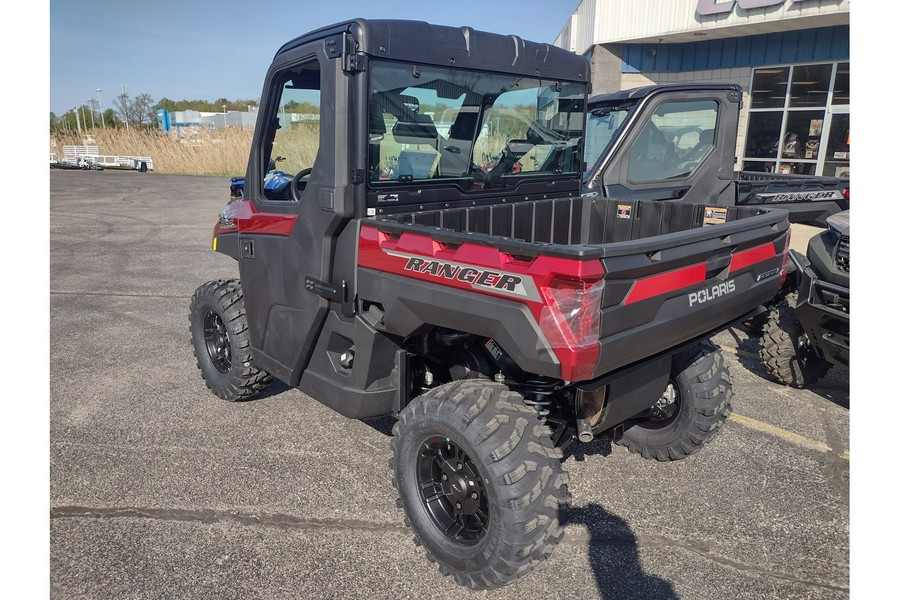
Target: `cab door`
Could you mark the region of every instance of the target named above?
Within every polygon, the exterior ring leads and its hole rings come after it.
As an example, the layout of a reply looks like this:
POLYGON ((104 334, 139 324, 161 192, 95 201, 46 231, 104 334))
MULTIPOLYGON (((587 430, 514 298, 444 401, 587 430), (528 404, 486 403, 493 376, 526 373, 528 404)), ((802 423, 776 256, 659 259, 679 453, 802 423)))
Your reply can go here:
POLYGON ((733 180, 734 159, 737 119, 740 108, 740 93, 730 89, 717 90, 680 90, 652 95, 647 99, 636 122, 630 127, 621 146, 603 174, 603 183, 607 197, 646 200, 682 200, 687 202, 716 203, 721 195, 733 194, 730 187, 733 180))
POLYGON ((310 44, 278 57, 269 72, 254 137, 244 194, 252 203, 256 212, 253 226, 241 228, 239 263, 254 359, 260 367, 291 385, 296 385, 308 363, 331 301, 343 301, 340 290, 331 290, 330 284, 336 239, 348 220, 334 205, 336 173, 335 147, 348 147, 339 141, 346 130, 335 126, 334 98, 345 91, 339 90, 341 70, 334 64, 341 62, 322 55, 322 44, 310 44))

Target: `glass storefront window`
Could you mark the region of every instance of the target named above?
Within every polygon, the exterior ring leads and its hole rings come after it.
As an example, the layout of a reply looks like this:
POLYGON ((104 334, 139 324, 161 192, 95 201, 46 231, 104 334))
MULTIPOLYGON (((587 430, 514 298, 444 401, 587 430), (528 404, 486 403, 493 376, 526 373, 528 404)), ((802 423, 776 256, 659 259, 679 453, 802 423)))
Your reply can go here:
POLYGON ((838 63, 836 71, 832 100, 832 104, 849 104, 850 100, 850 68, 849 63, 838 63))
POLYGON ((746 170, 790 174, 804 174, 849 176, 849 62, 767 67, 756 69, 753 73, 746 139, 742 168, 746 170))
POLYGON ((749 114, 747 143, 745 153, 746 158, 776 158, 781 134, 783 112, 757 112, 749 114))
POLYGON ((821 64, 819 65, 794 66, 791 80, 790 97, 790 107, 798 107, 825 106, 830 86, 833 64, 821 64))
POLYGON ((850 145, 850 135, 849 114, 834 114, 832 118, 828 141, 825 153, 825 167, 823 175, 841 177, 849 177, 850 145))
POLYGON ((824 121, 824 111, 792 111, 788 113, 785 136, 784 134, 780 158, 787 159, 815 160, 818 158, 820 142, 824 121))
POLYGON ((790 67, 776 67, 757 69, 754 73, 751 91, 751 109, 770 108, 782 108, 785 103, 790 67))

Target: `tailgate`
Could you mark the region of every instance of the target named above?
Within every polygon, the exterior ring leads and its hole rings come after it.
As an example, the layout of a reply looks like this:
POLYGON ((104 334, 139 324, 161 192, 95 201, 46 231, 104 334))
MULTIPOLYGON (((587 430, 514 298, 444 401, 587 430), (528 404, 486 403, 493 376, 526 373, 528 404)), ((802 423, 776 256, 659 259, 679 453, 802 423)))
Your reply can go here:
POLYGON ((706 338, 774 297, 782 284, 787 249, 789 242, 789 225, 786 211, 774 210, 754 216, 674 234, 606 245, 602 263, 605 271, 600 330, 600 360, 594 375, 598 376, 685 343, 706 338))

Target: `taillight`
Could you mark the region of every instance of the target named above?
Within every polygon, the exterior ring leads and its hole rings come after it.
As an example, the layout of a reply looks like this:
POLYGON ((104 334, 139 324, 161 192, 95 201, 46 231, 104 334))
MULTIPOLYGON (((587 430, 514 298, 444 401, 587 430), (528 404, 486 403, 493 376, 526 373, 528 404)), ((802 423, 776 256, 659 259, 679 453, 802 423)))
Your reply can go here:
POLYGON ((841 193, 844 198, 848 204, 849 206, 850 198, 850 189, 851 188, 847 187, 841 190, 841 193))
POLYGON ((787 265, 789 257, 788 252, 790 246, 792 229, 789 227, 786 233, 785 244, 782 259, 781 271, 780 276, 780 283, 779 287, 783 287, 787 277, 787 265))
POLYGON ((601 303, 604 286, 602 279, 594 282, 576 281, 558 278, 553 280, 551 285, 542 289, 545 304, 541 310, 540 319, 540 328, 558 356, 562 353, 569 356, 578 355, 580 359, 575 361, 573 371, 570 375, 573 381, 589 377, 595 367, 599 349, 601 314, 601 303))

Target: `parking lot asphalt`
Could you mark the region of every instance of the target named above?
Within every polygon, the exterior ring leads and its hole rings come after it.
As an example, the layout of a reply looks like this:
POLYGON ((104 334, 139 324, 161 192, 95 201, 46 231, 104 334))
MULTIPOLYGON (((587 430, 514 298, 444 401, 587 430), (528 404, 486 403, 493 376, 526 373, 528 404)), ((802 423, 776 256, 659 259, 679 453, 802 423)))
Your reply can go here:
POLYGON ((698 454, 672 464, 647 461, 603 440, 580 447, 565 460, 574 504, 565 521, 566 538, 535 573, 493 592, 473 592, 456 586, 424 558, 396 506, 388 468, 390 419, 349 421, 296 390, 276 383, 260 399, 243 403, 224 403, 207 391, 194 364, 187 327, 188 304, 195 288, 208 280, 239 276, 236 262, 210 250, 212 227, 228 193, 228 178, 113 172, 50 171, 50 586, 52 599, 516 598, 692 599, 797 598, 849 598, 849 374, 834 368, 823 381, 807 390, 788 389, 768 380, 756 355, 757 338, 736 327, 716 335, 734 379, 734 413, 719 436, 698 454))

